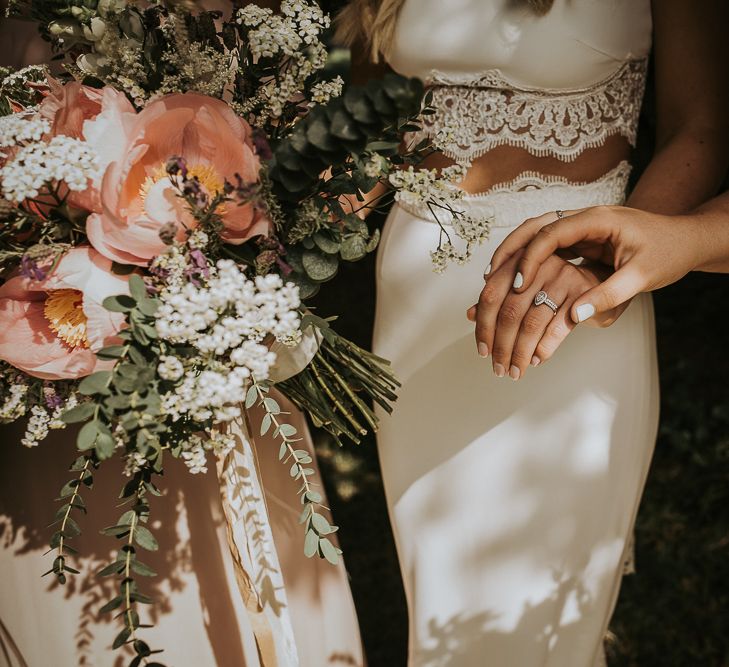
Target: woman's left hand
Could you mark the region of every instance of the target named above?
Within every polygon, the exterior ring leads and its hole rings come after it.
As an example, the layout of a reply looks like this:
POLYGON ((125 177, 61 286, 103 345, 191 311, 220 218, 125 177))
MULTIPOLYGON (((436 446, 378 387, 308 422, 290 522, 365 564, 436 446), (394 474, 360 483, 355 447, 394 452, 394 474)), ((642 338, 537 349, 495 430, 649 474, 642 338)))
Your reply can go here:
MULTIPOLYGON (((523 376, 529 365, 535 366, 548 360, 576 326, 569 313, 574 301, 606 278, 606 269, 598 265, 588 264, 577 266, 555 255, 550 257, 540 265, 532 282, 521 294, 513 290, 522 286, 523 278, 516 269, 522 252, 517 252, 495 271, 485 277, 486 283, 480 295, 478 303, 468 310, 467 317, 476 324, 475 333, 478 353, 483 357, 492 356, 494 373, 500 378, 508 374, 514 381, 523 376), (557 307, 556 313, 545 303, 535 305, 535 296, 542 290, 557 307)), ((593 326, 604 327, 612 323, 622 311, 622 307, 598 315, 585 323, 593 326)))

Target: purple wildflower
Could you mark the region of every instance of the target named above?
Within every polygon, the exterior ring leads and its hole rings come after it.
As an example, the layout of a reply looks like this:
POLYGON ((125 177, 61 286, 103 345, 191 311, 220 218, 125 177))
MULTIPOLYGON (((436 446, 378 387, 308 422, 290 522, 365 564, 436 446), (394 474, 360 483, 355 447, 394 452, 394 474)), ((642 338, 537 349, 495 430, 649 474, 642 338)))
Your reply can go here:
POLYGON ((41 281, 45 279, 47 274, 37 263, 26 255, 24 255, 21 260, 20 274, 27 279, 41 281))

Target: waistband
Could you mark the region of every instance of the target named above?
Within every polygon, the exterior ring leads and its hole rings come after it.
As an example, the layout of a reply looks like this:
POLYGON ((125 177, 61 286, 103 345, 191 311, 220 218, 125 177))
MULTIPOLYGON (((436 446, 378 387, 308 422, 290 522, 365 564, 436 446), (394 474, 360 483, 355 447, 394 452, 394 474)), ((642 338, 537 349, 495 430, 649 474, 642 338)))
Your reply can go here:
MULTIPOLYGON (((519 226, 526 219, 559 209, 565 210, 600 205, 618 205, 624 203, 626 190, 631 168, 627 161, 623 161, 596 181, 572 183, 563 177, 544 175, 533 172, 525 172, 510 182, 498 185, 484 194, 466 195, 452 206, 474 217, 489 219, 491 228, 519 226)), ((399 202, 398 207, 427 222, 436 223, 427 207, 399 202)), ((439 213, 440 224, 451 225, 452 215, 445 211, 439 213)))

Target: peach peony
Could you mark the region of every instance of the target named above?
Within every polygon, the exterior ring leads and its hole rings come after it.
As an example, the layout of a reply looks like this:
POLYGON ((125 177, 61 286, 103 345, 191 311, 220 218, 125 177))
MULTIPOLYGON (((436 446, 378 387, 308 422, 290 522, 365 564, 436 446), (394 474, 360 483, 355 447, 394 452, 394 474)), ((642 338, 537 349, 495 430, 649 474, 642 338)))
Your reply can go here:
POLYGON ((19 276, 13 277, 0 287, 0 359, 35 377, 53 380, 79 378, 96 371, 111 368, 114 362, 99 360, 94 353, 103 347, 114 343, 116 335, 124 324, 124 314, 107 311, 101 304, 108 295, 128 294, 128 278, 111 273, 111 262, 90 247, 79 247, 65 253, 51 274, 39 281, 19 276))
POLYGON ((75 81, 63 85, 57 80, 49 78, 49 92, 40 104, 39 111, 40 115, 51 122, 51 131, 53 135, 64 135, 82 139, 84 122, 97 116, 101 110, 102 91, 82 84, 75 81))
MULTIPOLYGON (((63 135, 86 140, 93 144, 103 166, 117 159, 121 155, 125 145, 124 138, 124 129, 130 127, 136 117, 135 109, 124 94, 109 86, 99 89, 92 88, 75 81, 63 85, 53 79, 49 79, 49 92, 42 102, 39 111, 40 115, 51 122, 51 136, 63 135), (103 125, 105 130, 110 130, 103 136, 98 135, 98 125, 103 125), (95 120, 101 115, 103 122, 89 125, 87 121, 95 120)), ((87 211, 102 212, 100 194, 101 178, 89 183, 88 189, 83 192, 69 191, 67 200, 70 206, 87 211)))
MULTIPOLYGON (((237 173, 244 183, 256 183, 260 165, 253 146, 250 126, 240 118, 222 101, 198 94, 188 93, 170 95, 153 102, 129 122, 129 117, 116 107, 116 101, 108 100, 112 107, 107 111, 107 100, 102 101, 102 114, 84 124, 84 137, 101 152, 103 160, 110 162, 102 181, 101 192, 102 211, 88 217, 87 234, 92 245, 107 258, 126 264, 144 265, 166 248, 158 235, 162 226, 176 225, 178 238, 183 240, 185 227, 192 227, 195 223, 164 168, 171 157, 183 157, 190 176, 196 176, 208 195, 222 191, 226 179, 235 183, 237 173)), ((224 225, 223 238, 231 243, 240 244, 254 236, 267 233, 271 223, 250 203, 240 206, 229 202, 219 209, 224 225)))

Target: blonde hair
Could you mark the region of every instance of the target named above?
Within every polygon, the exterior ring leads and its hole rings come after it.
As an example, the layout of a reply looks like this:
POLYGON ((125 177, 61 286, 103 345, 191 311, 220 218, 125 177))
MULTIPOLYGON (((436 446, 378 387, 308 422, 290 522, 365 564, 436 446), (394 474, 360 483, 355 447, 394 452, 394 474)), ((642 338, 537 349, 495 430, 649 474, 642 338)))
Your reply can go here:
MULTIPOLYGON (((368 55, 373 62, 379 62, 381 57, 387 58, 393 41, 397 18, 405 0, 351 0, 339 13, 336 20, 336 37, 339 42, 348 46, 359 44, 364 46, 368 55)), ((522 0, 527 4, 537 13, 541 15, 547 13, 552 7, 554 0, 522 0)))

